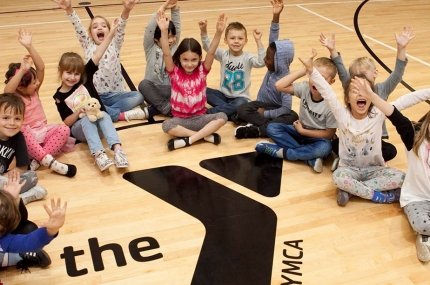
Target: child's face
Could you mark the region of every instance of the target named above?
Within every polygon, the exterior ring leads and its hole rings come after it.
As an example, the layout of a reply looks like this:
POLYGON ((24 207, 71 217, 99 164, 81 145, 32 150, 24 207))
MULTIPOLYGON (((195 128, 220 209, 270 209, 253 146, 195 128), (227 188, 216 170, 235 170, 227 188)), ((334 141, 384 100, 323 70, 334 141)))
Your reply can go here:
POLYGON ((0 140, 6 141, 8 138, 12 137, 18 133, 19 132, 23 122, 23 114, 16 114, 13 108, 9 107, 9 108, 5 110, 3 105, 0 108, 0 140))
POLYGON ((185 71, 187 74, 191 74, 198 66, 200 62, 201 59, 199 55, 196 53, 189 51, 185 52, 180 55, 180 62, 181 66, 185 71))
MULTIPOLYGON (((176 40, 176 35, 174 35, 170 32, 169 31, 168 38, 169 48, 170 48, 175 44, 176 40)), ((154 38, 155 43, 161 48, 161 44, 160 44, 159 40, 154 38)))
POLYGON ((247 42, 247 39, 246 34, 244 30, 231 29, 230 31, 229 29, 227 36, 224 40, 227 45, 228 45, 230 52, 234 55, 239 55, 242 53, 243 49, 247 42))
POLYGON ((63 87, 67 87, 71 88, 76 84, 80 82, 81 78, 81 73, 80 73, 76 71, 63 71, 61 78, 62 83, 63 87))
MULTIPOLYGON (((315 66, 315 67, 318 71, 324 78, 327 82, 327 83, 331 85, 332 84, 335 82, 335 79, 331 77, 331 73, 332 73, 327 67, 323 66, 315 66)), ((312 96, 314 100, 320 100, 322 97, 320 93, 316 88, 313 81, 310 78, 309 80, 309 84, 312 96)))
POLYGON ((268 70, 274 72, 275 70, 275 53, 269 46, 266 51, 266 55, 264 59, 265 64, 268 70))
POLYGON ((100 18, 94 18, 92 22, 90 30, 92 32, 90 33, 92 38, 97 45, 100 45, 103 41, 105 37, 109 34, 109 29, 107 24, 104 19, 100 18))
POLYGON ((348 101, 350 105, 352 114, 355 119, 363 119, 368 116, 368 112, 371 102, 372 101, 368 99, 370 98, 366 98, 359 93, 351 89, 349 92, 348 101))
POLYGON ((362 65, 357 65, 354 69, 354 74, 356 75, 361 74, 365 75, 367 79, 373 83, 374 83, 378 75, 378 71, 373 67, 369 67, 362 65))
POLYGON ((20 93, 24 95, 33 95, 39 87, 40 86, 40 82, 38 78, 36 77, 32 77, 32 81, 31 82, 28 86, 24 87, 20 86, 17 88, 19 92, 20 93))

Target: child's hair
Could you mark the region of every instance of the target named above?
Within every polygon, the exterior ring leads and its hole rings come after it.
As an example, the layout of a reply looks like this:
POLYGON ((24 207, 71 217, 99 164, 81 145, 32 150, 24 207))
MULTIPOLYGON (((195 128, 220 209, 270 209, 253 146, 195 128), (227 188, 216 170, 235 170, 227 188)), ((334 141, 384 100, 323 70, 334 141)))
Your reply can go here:
MULTIPOLYGON (((27 71, 20 81, 19 86, 26 87, 37 77, 36 71, 32 66, 29 71, 27 71)), ((8 70, 5 75, 6 79, 4 83, 7 84, 15 75, 19 70, 20 68, 21 63, 12 63, 10 64, 9 65, 8 70)))
POLYGON ((62 75, 64 71, 72 72, 76 72, 81 74, 81 79, 79 83, 83 85, 86 81, 85 64, 81 56, 78 54, 74 52, 67 52, 62 55, 58 65, 59 79, 61 80, 62 75))
MULTIPOLYGON (((353 77, 351 77, 346 83, 346 85, 344 91, 344 102, 347 108, 351 111, 351 106, 349 102, 349 96, 351 84, 351 81, 353 77)), ((375 91, 374 83, 369 80, 366 76, 362 74, 355 75, 355 78, 356 77, 364 79, 368 82, 373 92, 375 91)), ((373 103, 371 103, 368 110, 368 117, 371 118, 373 117, 373 103)))
POLYGON ((21 217, 17 203, 13 197, 10 193, 2 190, 0 193, 0 238, 12 232, 18 225, 21 219, 21 217))
POLYGON ((20 97, 10 93, 3 93, 5 94, 0 94, 0 110, 2 107, 4 111, 5 111, 10 108, 13 112, 14 113, 20 115, 24 115, 25 111, 25 104, 21 98, 20 97))
POLYGON ((276 43, 275 42, 271 42, 268 47, 269 48, 270 48, 275 54, 277 50, 276 46, 276 43))
POLYGON ((228 32, 231 30, 243 30, 245 33, 245 38, 247 38, 247 31, 243 24, 239 22, 233 22, 229 23, 225 30, 225 38, 227 38, 228 32))
MULTIPOLYGON (((172 21, 169 21, 168 34, 170 34, 174 36, 176 36, 176 28, 172 21)), ((159 40, 160 40, 161 36, 161 31, 159 27, 158 28, 158 24, 154 32, 154 39, 159 40)))
POLYGON ((94 20, 98 18, 104 20, 104 21, 106 24, 109 30, 110 30, 110 24, 108 20, 104 17, 102 16, 97 16, 99 15, 95 16, 91 19, 88 29, 88 34, 92 39, 91 28, 94 20))
MULTIPOLYGON (((174 64, 179 67, 182 67, 180 61, 180 55, 188 51, 198 54, 201 58, 202 54, 202 48, 199 42, 193 38, 186 38, 182 40, 173 56, 172 57, 174 64)), ((199 64, 200 66, 200 61, 199 64)))
POLYGON ((334 62, 329 58, 325 57, 321 57, 314 60, 313 65, 316 67, 325 67, 331 72, 330 76, 333 80, 336 76, 338 71, 336 66, 334 62))
POLYGON ((355 74, 355 69, 356 71, 357 67, 364 67, 364 68, 369 70, 371 69, 375 70, 376 68, 374 61, 371 58, 367 57, 361 57, 354 59, 351 63, 349 69, 350 77, 353 77, 359 74, 355 74))
MULTIPOLYGON (((430 112, 428 112, 424 120, 419 126, 419 131, 416 132, 413 147, 412 146, 413 151, 418 158, 419 156, 418 151, 424 140, 426 140, 430 141, 430 132, 429 128, 430 124, 430 112)), ((414 128, 417 129, 417 127, 414 128)))

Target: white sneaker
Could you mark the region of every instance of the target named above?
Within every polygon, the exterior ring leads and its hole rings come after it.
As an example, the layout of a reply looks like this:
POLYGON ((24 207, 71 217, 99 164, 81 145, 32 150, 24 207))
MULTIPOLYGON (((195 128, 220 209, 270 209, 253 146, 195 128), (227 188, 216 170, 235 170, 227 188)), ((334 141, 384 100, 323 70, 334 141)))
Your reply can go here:
POLYGON ((108 158, 107 154, 103 151, 102 153, 101 151, 95 159, 95 164, 96 162, 99 168, 101 172, 105 170, 111 166, 115 164, 112 160, 108 158))
POLYGON ((140 108, 137 108, 124 112, 125 118, 128 123, 131 120, 142 120, 147 118, 146 113, 140 108))
POLYGON ((424 235, 418 234, 416 241, 416 247, 418 259, 423 262, 427 262, 430 261, 430 239, 429 237, 424 235))
POLYGON ((122 151, 115 152, 114 157, 114 161, 117 168, 126 168, 130 167, 130 165, 125 152, 121 150, 122 151))
POLYGON ((323 159, 321 158, 317 158, 313 167, 313 168, 315 172, 320 173, 323 171, 323 159))
POLYGON ((339 157, 335 157, 337 158, 334 158, 333 163, 331 169, 332 173, 333 172, 338 168, 339 160, 340 160, 339 157))
POLYGON ((46 189, 39 185, 37 185, 27 191, 19 195, 21 199, 22 199, 24 204, 27 204, 33 201, 39 200, 42 199, 47 196, 47 192, 46 189))
POLYGON ((33 159, 32 160, 30 166, 30 170, 34 171, 40 167, 41 165, 37 160, 33 159))

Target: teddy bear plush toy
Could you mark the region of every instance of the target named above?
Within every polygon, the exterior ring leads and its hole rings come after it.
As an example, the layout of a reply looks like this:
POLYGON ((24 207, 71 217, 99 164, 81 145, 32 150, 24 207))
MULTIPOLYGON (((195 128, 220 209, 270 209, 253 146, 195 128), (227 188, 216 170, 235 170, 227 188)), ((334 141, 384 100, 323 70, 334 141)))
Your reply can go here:
POLYGON ((94 98, 89 98, 84 104, 84 113, 80 113, 79 116, 81 118, 85 116, 87 116, 89 120, 89 121, 94 122, 103 117, 104 113, 100 110, 101 106, 98 100, 94 98))

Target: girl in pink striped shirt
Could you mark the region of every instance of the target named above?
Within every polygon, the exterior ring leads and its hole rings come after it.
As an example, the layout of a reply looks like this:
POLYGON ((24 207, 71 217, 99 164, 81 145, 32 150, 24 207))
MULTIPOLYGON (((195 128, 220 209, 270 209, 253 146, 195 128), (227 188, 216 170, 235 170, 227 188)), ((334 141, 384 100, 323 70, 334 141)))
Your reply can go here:
POLYGON ((205 60, 201 63, 202 55, 202 49, 200 44, 194 38, 186 38, 181 42, 173 56, 171 55, 168 40, 168 33, 169 21, 161 11, 158 15, 157 23, 161 31, 160 43, 162 48, 166 70, 171 79, 171 111, 173 118, 164 121, 162 126, 163 131, 177 138, 168 141, 168 149, 172 150, 183 147, 188 146, 197 141, 203 139, 218 145, 221 141, 221 137, 214 133, 226 123, 227 117, 224 113, 206 114, 206 77, 210 70, 214 59, 214 55, 217 48, 226 25, 227 18, 221 13, 217 22, 215 36, 207 52, 205 60))

